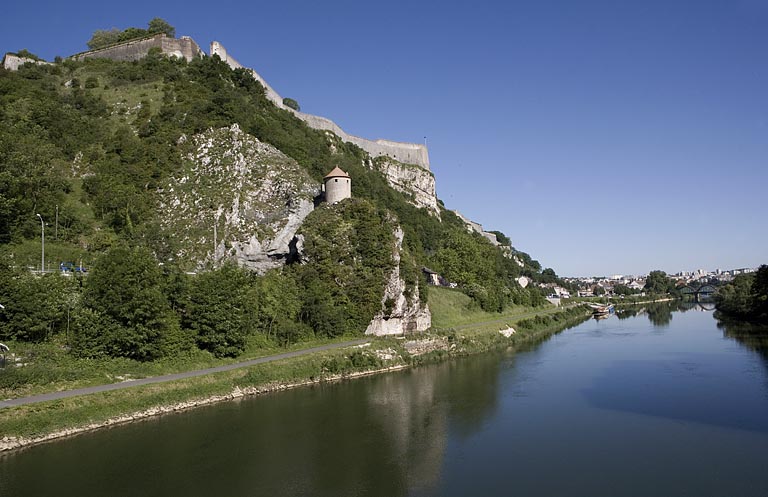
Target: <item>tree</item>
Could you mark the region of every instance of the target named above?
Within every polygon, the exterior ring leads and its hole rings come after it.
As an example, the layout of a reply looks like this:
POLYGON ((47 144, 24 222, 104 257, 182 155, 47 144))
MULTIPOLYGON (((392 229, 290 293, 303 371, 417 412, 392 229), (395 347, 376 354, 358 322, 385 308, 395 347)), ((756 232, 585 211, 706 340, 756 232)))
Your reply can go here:
POLYGON ((720 314, 738 319, 763 323, 768 319, 768 265, 761 265, 756 273, 738 275, 729 283, 721 287, 715 296, 717 309, 720 314))
POLYGON ((558 278, 556 272, 551 268, 547 268, 542 271, 540 278, 540 281, 544 283, 553 283, 557 282, 558 278))
POLYGON ((91 39, 86 44, 89 49, 93 50, 111 45, 120 42, 122 32, 116 28, 112 28, 108 30, 97 30, 93 33, 91 39))
POLYGON ((752 285, 750 296, 750 301, 751 313, 754 319, 759 320, 768 321, 768 265, 761 265, 754 275, 752 285))
POLYGON ((2 281, 1 303, 5 306, 0 323, 0 335, 4 338, 35 342, 43 342, 55 333, 66 330, 70 299, 77 294, 76 284, 72 278, 65 278, 56 273, 42 276, 33 275, 27 272, 11 272, 2 281))
POLYGON ((245 348, 247 336, 250 332, 248 314, 254 312, 246 307, 245 296, 249 287, 249 276, 246 271, 232 264, 225 264, 222 268, 197 275, 191 282, 183 323, 184 327, 191 330, 199 348, 209 351, 217 357, 233 357, 239 355, 245 348))
MULTIPOLYGON (((80 326, 76 333, 88 335, 75 341, 78 343, 98 343, 97 349, 111 356, 122 356, 144 361, 174 354, 189 347, 192 343, 180 331, 178 319, 171 309, 167 298, 163 291, 162 273, 156 260, 147 248, 119 246, 111 249, 99 258, 85 282, 83 304, 89 311, 90 320, 83 318, 77 321, 80 326), (105 332, 100 333, 97 327, 92 325, 94 321, 104 326, 105 332)), ((87 351, 81 350, 84 355, 88 355, 87 351)))
POLYGON ((172 38, 175 37, 175 28, 166 21, 160 18, 153 18, 148 24, 148 29, 129 27, 122 31, 116 28, 112 28, 108 30, 98 30, 94 32, 91 38, 86 45, 92 50, 105 47, 114 44, 155 34, 163 33, 172 38))
POLYGON ((502 245, 511 247, 512 243, 510 238, 506 236, 503 232, 496 230, 492 231, 488 231, 494 234, 495 235, 498 242, 502 245))
POLYGON ((300 107, 297 101, 294 99, 287 97, 283 99, 283 104, 288 107, 296 111, 300 111, 300 107))
POLYGON ((674 284, 664 271, 659 270, 655 270, 650 272, 646 280, 646 283, 644 288, 646 292, 654 294, 664 294, 669 293, 674 290, 674 284))
POLYGON ((715 297, 717 310, 722 313, 736 317, 746 318, 749 314, 751 309, 750 303, 752 292, 752 286, 754 275, 750 274, 742 274, 737 276, 729 283, 720 288, 715 297))
POLYGON ((165 33, 168 37, 175 38, 175 28, 163 19, 156 17, 149 21, 147 31, 151 34, 165 33))
POLYGON ((26 49, 21 49, 15 54, 19 57, 31 59, 36 60, 42 60, 40 57, 26 49))

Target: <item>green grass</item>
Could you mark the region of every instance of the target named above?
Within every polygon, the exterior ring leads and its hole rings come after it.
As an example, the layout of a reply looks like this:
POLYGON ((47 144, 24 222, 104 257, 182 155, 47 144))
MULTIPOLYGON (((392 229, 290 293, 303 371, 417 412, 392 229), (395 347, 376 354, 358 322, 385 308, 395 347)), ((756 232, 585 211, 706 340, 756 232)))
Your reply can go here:
POLYGON ((434 329, 441 330, 456 328, 470 327, 474 329, 482 330, 494 328, 501 329, 509 326, 521 319, 535 314, 556 312, 558 308, 548 304, 544 307, 511 306, 501 313, 494 313, 483 311, 469 297, 457 290, 439 287, 429 287, 429 307, 432 314, 432 325, 434 329))
POLYGON ((314 347, 320 345, 343 342, 357 337, 342 336, 332 339, 318 339, 308 340, 283 347, 266 342, 258 337, 253 337, 245 352, 236 358, 216 358, 206 351, 196 350, 178 357, 162 359, 150 362, 143 362, 122 358, 88 359, 77 358, 68 353, 63 337, 58 337, 52 342, 37 344, 21 342, 6 342, 12 352, 26 365, 22 367, 8 367, 4 370, 0 370, 0 398, 18 398, 50 392, 69 390, 98 385, 115 383, 129 379, 136 379, 208 368, 286 352, 314 347))

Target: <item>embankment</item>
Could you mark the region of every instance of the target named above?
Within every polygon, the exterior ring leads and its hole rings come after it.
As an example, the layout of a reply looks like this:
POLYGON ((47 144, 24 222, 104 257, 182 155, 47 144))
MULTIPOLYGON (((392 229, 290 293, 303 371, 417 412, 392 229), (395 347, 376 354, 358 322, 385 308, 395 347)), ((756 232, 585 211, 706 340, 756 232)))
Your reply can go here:
POLYGON ((402 338, 380 338, 371 343, 333 351, 321 352, 246 368, 159 384, 153 384, 36 404, 0 409, 0 451, 13 450, 86 432, 225 401, 325 382, 330 382, 395 371, 428 363, 504 348, 516 350, 531 346, 562 330, 575 325, 588 318, 587 310, 572 308, 554 314, 520 321, 515 331, 508 327, 493 330, 483 329, 446 330, 438 334, 420 334, 402 338))

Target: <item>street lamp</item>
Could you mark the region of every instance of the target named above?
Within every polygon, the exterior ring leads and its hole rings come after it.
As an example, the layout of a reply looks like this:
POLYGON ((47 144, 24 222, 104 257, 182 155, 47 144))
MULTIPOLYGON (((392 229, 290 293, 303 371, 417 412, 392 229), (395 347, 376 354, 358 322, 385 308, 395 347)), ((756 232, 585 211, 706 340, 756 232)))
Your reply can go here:
POLYGON ((45 263, 44 240, 44 222, 42 217, 39 213, 35 215, 40 219, 41 223, 41 273, 45 273, 45 263))

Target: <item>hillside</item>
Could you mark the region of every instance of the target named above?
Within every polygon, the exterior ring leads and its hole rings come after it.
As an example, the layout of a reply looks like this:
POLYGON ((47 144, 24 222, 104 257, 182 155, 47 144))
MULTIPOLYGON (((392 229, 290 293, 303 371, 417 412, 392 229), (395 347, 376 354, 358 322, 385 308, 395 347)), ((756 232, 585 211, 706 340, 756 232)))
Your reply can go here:
POLYGON ((251 343, 287 343, 311 337, 363 333, 375 316, 380 322, 404 316, 401 332, 424 323, 426 284, 421 267, 436 271, 487 311, 497 312, 512 304, 539 304, 543 299, 536 287, 521 288, 514 279, 524 274, 537 279, 542 268, 526 254, 492 245, 430 195, 435 179, 431 172, 413 174, 415 166, 372 155, 327 130, 316 129, 267 98, 265 87, 246 69, 233 69, 217 56, 184 60, 150 50, 145 58, 131 62, 103 59, 65 60, 49 65, 26 64, 15 71, 0 70, 0 255, 3 271, 0 300, 7 308, 0 316, 1 340, 62 341, 83 356, 125 356, 143 361, 198 350, 220 355, 236 355, 251 343), (319 207, 322 177, 336 165, 352 176, 352 200, 319 207), (88 277, 65 278, 52 274, 32 276, 27 268, 40 268, 40 218, 45 221, 45 265, 53 274, 63 260, 88 267, 88 277), (230 313, 221 314, 217 301, 231 305, 230 313), (23 326, 31 320, 36 324, 34 334, 23 326), (26 293, 31 284, 38 290, 33 297, 26 293))

